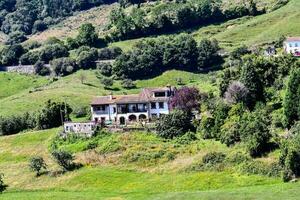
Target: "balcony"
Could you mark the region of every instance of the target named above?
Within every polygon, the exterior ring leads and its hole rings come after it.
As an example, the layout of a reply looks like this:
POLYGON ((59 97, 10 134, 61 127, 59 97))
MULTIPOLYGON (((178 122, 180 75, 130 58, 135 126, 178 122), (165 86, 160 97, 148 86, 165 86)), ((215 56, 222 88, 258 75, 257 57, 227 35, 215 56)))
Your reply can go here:
POLYGON ((98 111, 100 110, 96 111, 93 111, 94 114, 101 115, 105 115, 109 114, 108 110, 103 111, 103 110, 98 111))
POLYGON ((122 114, 133 113, 143 113, 148 112, 147 109, 119 109, 118 112, 118 114, 122 114))

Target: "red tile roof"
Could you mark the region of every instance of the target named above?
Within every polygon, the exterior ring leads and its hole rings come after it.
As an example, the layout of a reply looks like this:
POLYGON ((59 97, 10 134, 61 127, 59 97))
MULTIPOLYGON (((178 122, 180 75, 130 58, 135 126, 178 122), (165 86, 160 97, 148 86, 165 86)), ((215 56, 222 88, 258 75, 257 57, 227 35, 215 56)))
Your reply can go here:
POLYGON ((168 100, 168 97, 154 97, 153 94, 155 92, 163 92, 168 91, 171 89, 168 87, 164 87, 162 88, 146 88, 142 90, 139 94, 127 95, 115 95, 103 96, 95 97, 92 102, 91 105, 102 105, 111 104, 140 103, 145 103, 153 101, 164 101, 168 100))
POLYGON ((300 37, 289 37, 284 41, 289 42, 297 42, 295 41, 300 42, 300 37))

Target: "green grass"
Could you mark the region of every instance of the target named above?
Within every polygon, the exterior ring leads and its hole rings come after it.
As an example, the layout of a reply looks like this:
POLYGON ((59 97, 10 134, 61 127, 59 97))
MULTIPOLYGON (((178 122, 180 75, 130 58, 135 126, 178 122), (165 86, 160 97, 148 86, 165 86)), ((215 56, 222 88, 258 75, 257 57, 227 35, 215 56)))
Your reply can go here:
POLYGON ((40 86, 47 83, 48 82, 46 78, 42 78, 35 76, 27 76, 21 75, 14 73, 0 73, 0 99, 16 94, 29 88, 32 88, 40 86))
POLYGON ((92 98, 96 96, 107 95, 111 93, 115 94, 134 93, 138 93, 143 87, 154 87, 165 86, 169 84, 176 86, 177 84, 175 79, 180 77, 186 85, 195 85, 204 91, 217 90, 216 85, 209 81, 214 79, 215 74, 194 74, 194 73, 178 71, 174 70, 166 72, 160 76, 152 79, 139 81, 136 82, 137 88, 129 90, 127 90, 121 87, 120 81, 116 81, 111 90, 105 90, 103 86, 97 78, 93 70, 88 70, 84 71, 79 71, 71 75, 59 79, 58 81, 46 84, 48 82, 45 78, 39 77, 35 77, 5 73, 0 73, 0 76, 5 77, 9 77, 13 80, 17 81, 8 81, 5 79, 0 79, 0 96, 4 96, 0 100, 0 115, 11 115, 21 113, 27 111, 31 112, 36 110, 44 104, 49 99, 65 101, 73 107, 85 106, 89 106, 92 98), (86 81, 82 85, 79 77, 82 72, 86 76, 86 81))
MULTIPOLYGON (((109 136, 117 139, 123 152, 133 151, 143 149, 147 152, 157 149, 172 148, 178 152, 176 159, 151 166, 142 166, 137 163, 128 164, 118 157, 120 151, 106 151, 106 160, 101 160, 102 154, 96 154, 92 151, 77 154, 76 161, 86 164, 83 168, 55 177, 51 177, 46 175, 36 178, 28 168, 28 161, 30 157, 39 155, 44 157, 51 172, 59 169, 50 156, 49 147, 51 140, 57 133, 59 129, 52 129, 44 131, 34 131, 11 136, 0 137, 0 172, 5 174, 5 182, 10 187, 1 195, 1 199, 27 199, 31 200, 40 199, 91 199, 245 199, 269 199, 297 199, 299 184, 283 184, 279 178, 272 178, 256 175, 244 175, 232 170, 225 170, 221 172, 211 171, 198 172, 181 170, 180 165, 189 165, 192 159, 197 160, 207 151, 220 151, 227 152, 238 151, 234 148, 228 148, 218 142, 207 140, 202 140, 183 148, 174 146, 171 142, 166 142, 152 134, 140 133, 116 134, 109 136), (88 159, 90 164, 83 161, 88 159), (115 160, 123 161, 121 163, 115 160)), ((104 146, 103 141, 100 146, 104 146)))

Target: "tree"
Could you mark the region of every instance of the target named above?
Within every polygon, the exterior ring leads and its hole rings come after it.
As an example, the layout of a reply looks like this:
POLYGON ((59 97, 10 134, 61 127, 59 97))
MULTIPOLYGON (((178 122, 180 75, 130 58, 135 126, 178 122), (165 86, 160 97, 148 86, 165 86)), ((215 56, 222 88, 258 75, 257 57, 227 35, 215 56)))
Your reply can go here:
POLYGON ((41 175, 41 170, 46 169, 47 167, 47 166, 43 158, 39 156, 35 157, 34 157, 30 159, 29 168, 30 166, 31 171, 36 172, 36 175, 37 177, 41 175))
POLYGON ((112 85, 113 87, 113 79, 105 77, 102 77, 104 78, 100 78, 102 79, 100 80, 102 85, 104 85, 104 88, 107 89, 109 89, 112 85))
POLYGON ((217 41, 215 40, 209 41, 211 40, 205 39, 203 39, 200 43, 198 47, 198 69, 213 67, 211 66, 220 63, 222 59, 221 56, 219 56, 218 52, 220 48, 217 41))
POLYGON ((289 78, 288 85, 286 91, 286 93, 283 104, 285 117, 286 119, 286 123, 287 127, 291 127, 295 122, 300 120, 300 69, 294 69, 291 73, 291 74, 289 78))
POLYGON ((98 40, 98 36, 95 30, 95 28, 91 23, 87 23, 80 26, 79 33, 76 39, 80 45, 84 45, 88 46, 93 47, 97 46, 98 40))
POLYGON ((43 61, 39 61, 35 63, 34 66, 34 70, 35 74, 43 76, 50 75, 51 71, 50 70, 46 65, 45 67, 45 63, 43 61))
POLYGON ((270 125, 270 120, 267 113, 264 109, 260 108, 258 108, 255 112, 249 113, 245 113, 242 119, 241 124, 240 132, 241 134, 241 139, 246 145, 247 149, 252 157, 255 157, 260 156, 264 153, 269 150, 270 144, 271 134, 268 125, 270 125))
POLYGON ((26 37, 24 32, 20 31, 15 31, 17 32, 13 32, 8 35, 8 40, 5 42, 10 45, 17 44, 24 42, 26 39, 27 41, 27 37, 26 37))
POLYGON ((23 47, 20 45, 12 45, 4 48, 1 53, 1 63, 4 65, 15 65, 19 64, 19 58, 23 55, 24 51, 23 47))
POLYGON ((57 76, 65 76, 70 74, 77 70, 76 62, 72 58, 66 57, 62 57, 64 58, 59 58, 55 59, 50 62, 50 65, 54 74, 57 76))
POLYGON ((194 110, 199 110, 200 108, 200 100, 201 96, 199 91, 197 88, 193 87, 183 87, 177 90, 176 90, 174 95, 171 99, 169 103, 171 109, 177 109, 182 110, 190 114, 194 110))
POLYGON ((136 87, 135 83, 130 79, 126 79, 122 80, 122 87, 126 89, 131 89, 136 87))
POLYGON ((245 86, 245 85, 238 81, 235 81, 231 83, 227 89, 224 96, 226 101, 230 104, 242 103, 246 103, 249 91, 248 90, 245 86))
POLYGON ((241 74, 240 81, 248 90, 247 102, 247 106, 250 108, 253 108, 256 102, 259 101, 263 101, 264 99, 264 89, 263 84, 259 77, 260 77, 253 66, 251 61, 247 61, 242 68, 241 74))
POLYGON ((40 59, 38 59, 47 63, 52 60, 58 58, 64 57, 68 57, 69 55, 69 53, 67 49, 64 45, 57 43, 56 44, 50 45, 46 45, 40 52, 40 59))
POLYGON ((191 118, 186 112, 179 110, 173 110, 169 115, 165 115, 160 118, 156 123, 156 131, 158 135, 164 138, 169 139, 184 135, 186 132, 190 131, 194 131, 195 129, 191 123, 191 118))
POLYGON ((64 151, 55 151, 51 153, 53 154, 52 155, 55 160, 56 160, 57 164, 63 168, 63 171, 68 171, 73 170, 75 166, 73 162, 74 161, 74 157, 71 153, 64 151))
POLYGON ((86 69, 95 68, 95 62, 97 59, 97 53, 96 55, 94 51, 82 51, 76 59, 76 63, 80 69, 86 69))
POLYGON ((72 111, 71 107, 68 104, 60 102, 53 102, 51 100, 47 101, 45 105, 40 111, 36 113, 36 118, 37 128, 42 129, 47 129, 55 127, 58 127, 62 125, 62 123, 69 120, 69 116, 72 111))

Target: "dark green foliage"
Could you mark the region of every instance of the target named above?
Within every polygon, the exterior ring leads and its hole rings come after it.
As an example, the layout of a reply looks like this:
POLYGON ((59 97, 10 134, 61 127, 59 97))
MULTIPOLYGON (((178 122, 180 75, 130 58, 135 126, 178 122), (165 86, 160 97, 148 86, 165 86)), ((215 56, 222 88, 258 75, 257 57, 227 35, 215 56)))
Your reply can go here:
MULTIPOLYGON (((100 41, 100 38, 99 40, 98 36, 95 31, 95 27, 92 24, 88 23, 86 24, 81 25, 78 36, 76 38, 77 41, 80 46, 85 46, 96 47, 100 41)), ((102 45, 104 44, 99 44, 102 45)))
POLYGON ((2 65, 15 65, 19 64, 19 58, 24 52, 24 50, 22 46, 20 45, 13 45, 9 46, 6 46, 1 52, 1 56, 0 54, 1 60, 2 65))
POLYGON ((300 136, 299 134, 291 136, 289 139, 283 141, 281 145, 281 150, 280 163, 283 168, 284 168, 283 179, 285 181, 291 180, 292 178, 296 176, 296 177, 300 176, 300 136))
POLYGON ((213 117, 207 116, 202 116, 201 123, 200 121, 200 126, 198 128, 200 132, 201 137, 204 139, 210 139, 215 138, 214 131, 213 133, 213 128, 215 124, 215 119, 213 117))
POLYGON ((218 53, 218 52, 220 48, 216 39, 211 41, 207 39, 205 39, 201 41, 198 48, 199 49, 198 56, 198 69, 207 68, 211 67, 216 64, 221 63, 222 60, 218 53))
POLYGON ((84 51, 80 52, 77 58, 76 57, 76 62, 79 68, 82 69, 86 69, 95 68, 96 64, 95 62, 97 59, 97 52, 93 50, 88 50, 90 51, 84 51))
POLYGON ((230 54, 231 58, 236 59, 241 59, 242 57, 243 56, 247 54, 248 54, 252 53, 248 50, 247 46, 244 45, 244 46, 239 47, 233 50, 230 54))
POLYGON ((176 138, 175 142, 178 144, 184 145, 189 144, 194 141, 198 139, 197 138, 195 132, 192 132, 190 131, 181 136, 176 138))
POLYGON ((98 72, 104 76, 107 76, 108 77, 112 75, 112 65, 109 63, 104 63, 100 62, 102 63, 97 63, 97 69, 100 71, 98 72))
POLYGON ((11 32, 8 36, 8 41, 7 39, 6 44, 10 45, 22 43, 23 41, 27 40, 27 37, 26 37, 24 32, 20 31, 14 31, 16 32, 11 32))
POLYGON ((74 161, 74 157, 71 153, 64 151, 55 151, 51 153, 53 157, 56 161, 58 165, 62 167, 64 171, 69 171, 74 169, 75 165, 73 162, 74 161))
POLYGON ((137 79, 141 79, 155 76, 169 69, 177 69, 189 71, 196 71, 204 67, 203 65, 209 64, 209 66, 215 65, 220 61, 220 57, 217 53, 218 48, 216 42, 205 40, 204 44, 197 46, 196 41, 189 35, 181 34, 176 37, 162 37, 156 40, 152 39, 143 40, 136 44, 132 51, 122 53, 117 59, 113 67, 113 71, 117 76, 129 78, 134 80, 137 79), (197 59, 203 60, 199 63, 197 59))
MULTIPOLYGON (((208 0, 201 0, 197 1, 183 1, 179 2, 177 1, 161 3, 161 5, 146 9, 138 7, 125 12, 124 8, 117 8, 112 11, 110 15, 110 26, 112 30, 110 37, 112 40, 136 38, 151 35, 164 33, 197 26, 201 26, 213 23, 222 22, 231 19, 241 17, 247 15, 256 15, 261 13, 257 12, 256 5, 251 3, 249 6, 242 4, 234 7, 234 9, 227 9, 222 11, 221 4, 208 0)), ((121 2, 121 6, 125 7, 130 1, 122 0, 121 2)))
POLYGON ((68 104, 59 102, 53 102, 49 100, 46 104, 40 111, 36 113, 36 126, 40 129, 47 129, 60 126, 62 125, 62 123, 69 120, 69 115, 72 111, 72 110, 68 104))
POLYGON ((114 59, 120 55, 121 55, 122 51, 122 49, 118 47, 110 47, 106 48, 100 49, 98 56, 100 60, 107 60, 114 59))
POLYGON ((295 122, 300 120, 300 69, 294 69, 291 73, 291 74, 289 78, 286 94, 284 101, 284 112, 286 119, 286 123, 287 127, 291 127, 295 122))
POLYGON ((256 72, 254 67, 251 62, 246 62, 244 66, 242 68, 241 73, 240 82, 244 84, 244 85, 248 90, 249 91, 247 99, 247 105, 251 108, 253 108, 256 102, 264 100, 264 89, 263 84, 260 78, 259 79, 259 74, 256 72))
POLYGON ((5 192, 5 190, 7 187, 7 185, 5 185, 3 180, 4 174, 0 173, 0 195, 4 190, 5 192))
POLYGON ((227 156, 223 153, 219 152, 210 152, 203 156, 202 161, 205 164, 209 165, 213 165, 224 162, 224 161, 226 157, 227 156))
POLYGON ((258 161, 246 161, 248 162, 243 162, 241 166, 240 167, 241 172, 248 174, 255 174, 267 176, 272 177, 280 177, 281 174, 283 169, 282 168, 278 163, 265 164, 265 163, 258 161))
POLYGON ((255 157, 260 156, 267 151, 270 150, 270 140, 272 135, 271 134, 269 129, 270 121, 268 113, 263 109, 262 108, 258 108, 255 112, 249 113, 245 113, 242 119, 241 124, 240 132, 241 136, 241 140, 246 144, 247 149, 251 156, 255 157))
POLYGON ((35 74, 43 76, 50 75, 50 71, 51 72, 49 68, 50 67, 45 66, 45 63, 43 61, 39 61, 35 63, 34 66, 34 70, 35 74))
POLYGON ((74 109, 72 113, 74 114, 76 118, 86 117, 88 115, 89 109, 90 108, 84 107, 78 107, 74 109))
POLYGON ((113 79, 106 77, 102 77, 100 80, 101 84, 104 85, 105 90, 106 89, 110 89, 111 87, 112 85, 113 87, 113 79))
POLYGON ((164 138, 169 139, 184 135, 186 132, 190 131, 194 131, 195 128, 192 126, 190 117, 186 112, 179 110, 174 110, 168 115, 162 116, 156 123, 156 131, 158 135, 164 138))
POLYGON ((0 135, 8 135, 15 134, 27 129, 34 128, 35 126, 35 120, 33 116, 27 113, 23 114, 25 115, 14 116, 6 117, 4 118, 0 117, 0 135))
POLYGON ((20 57, 20 61, 22 65, 32 65, 38 62, 39 61, 40 53, 39 51, 30 51, 24 54, 20 57))
POLYGON ((55 59, 50 62, 50 65, 54 74, 57 76, 65 76, 70 74, 77 70, 77 66, 75 60, 74 60, 71 58, 65 57, 67 58, 61 58, 55 59))
POLYGON ((36 175, 37 177, 41 175, 41 170, 46 169, 47 167, 47 165, 42 157, 38 156, 34 157, 32 157, 29 162, 29 166, 31 171, 36 172, 36 175))
POLYGON ((111 0, 89 0, 85 1, 79 0, 42 0, 17 0, 19 1, 11 0, 0 1, 0 20, 1 30, 7 34, 13 32, 17 31, 21 31, 28 35, 36 32, 45 30, 48 26, 56 22, 60 21, 63 17, 67 16, 72 15, 75 11, 88 9, 95 6, 98 6, 104 3, 111 3, 115 1, 111 0))
POLYGON ((64 45, 56 43, 57 44, 50 45, 46 45, 40 52, 40 60, 45 62, 47 63, 52 60, 57 58, 66 57, 69 55, 67 48, 64 45))
POLYGON ((126 79, 122 80, 122 87, 126 89, 132 89, 136 87, 135 83, 130 79, 126 79))

